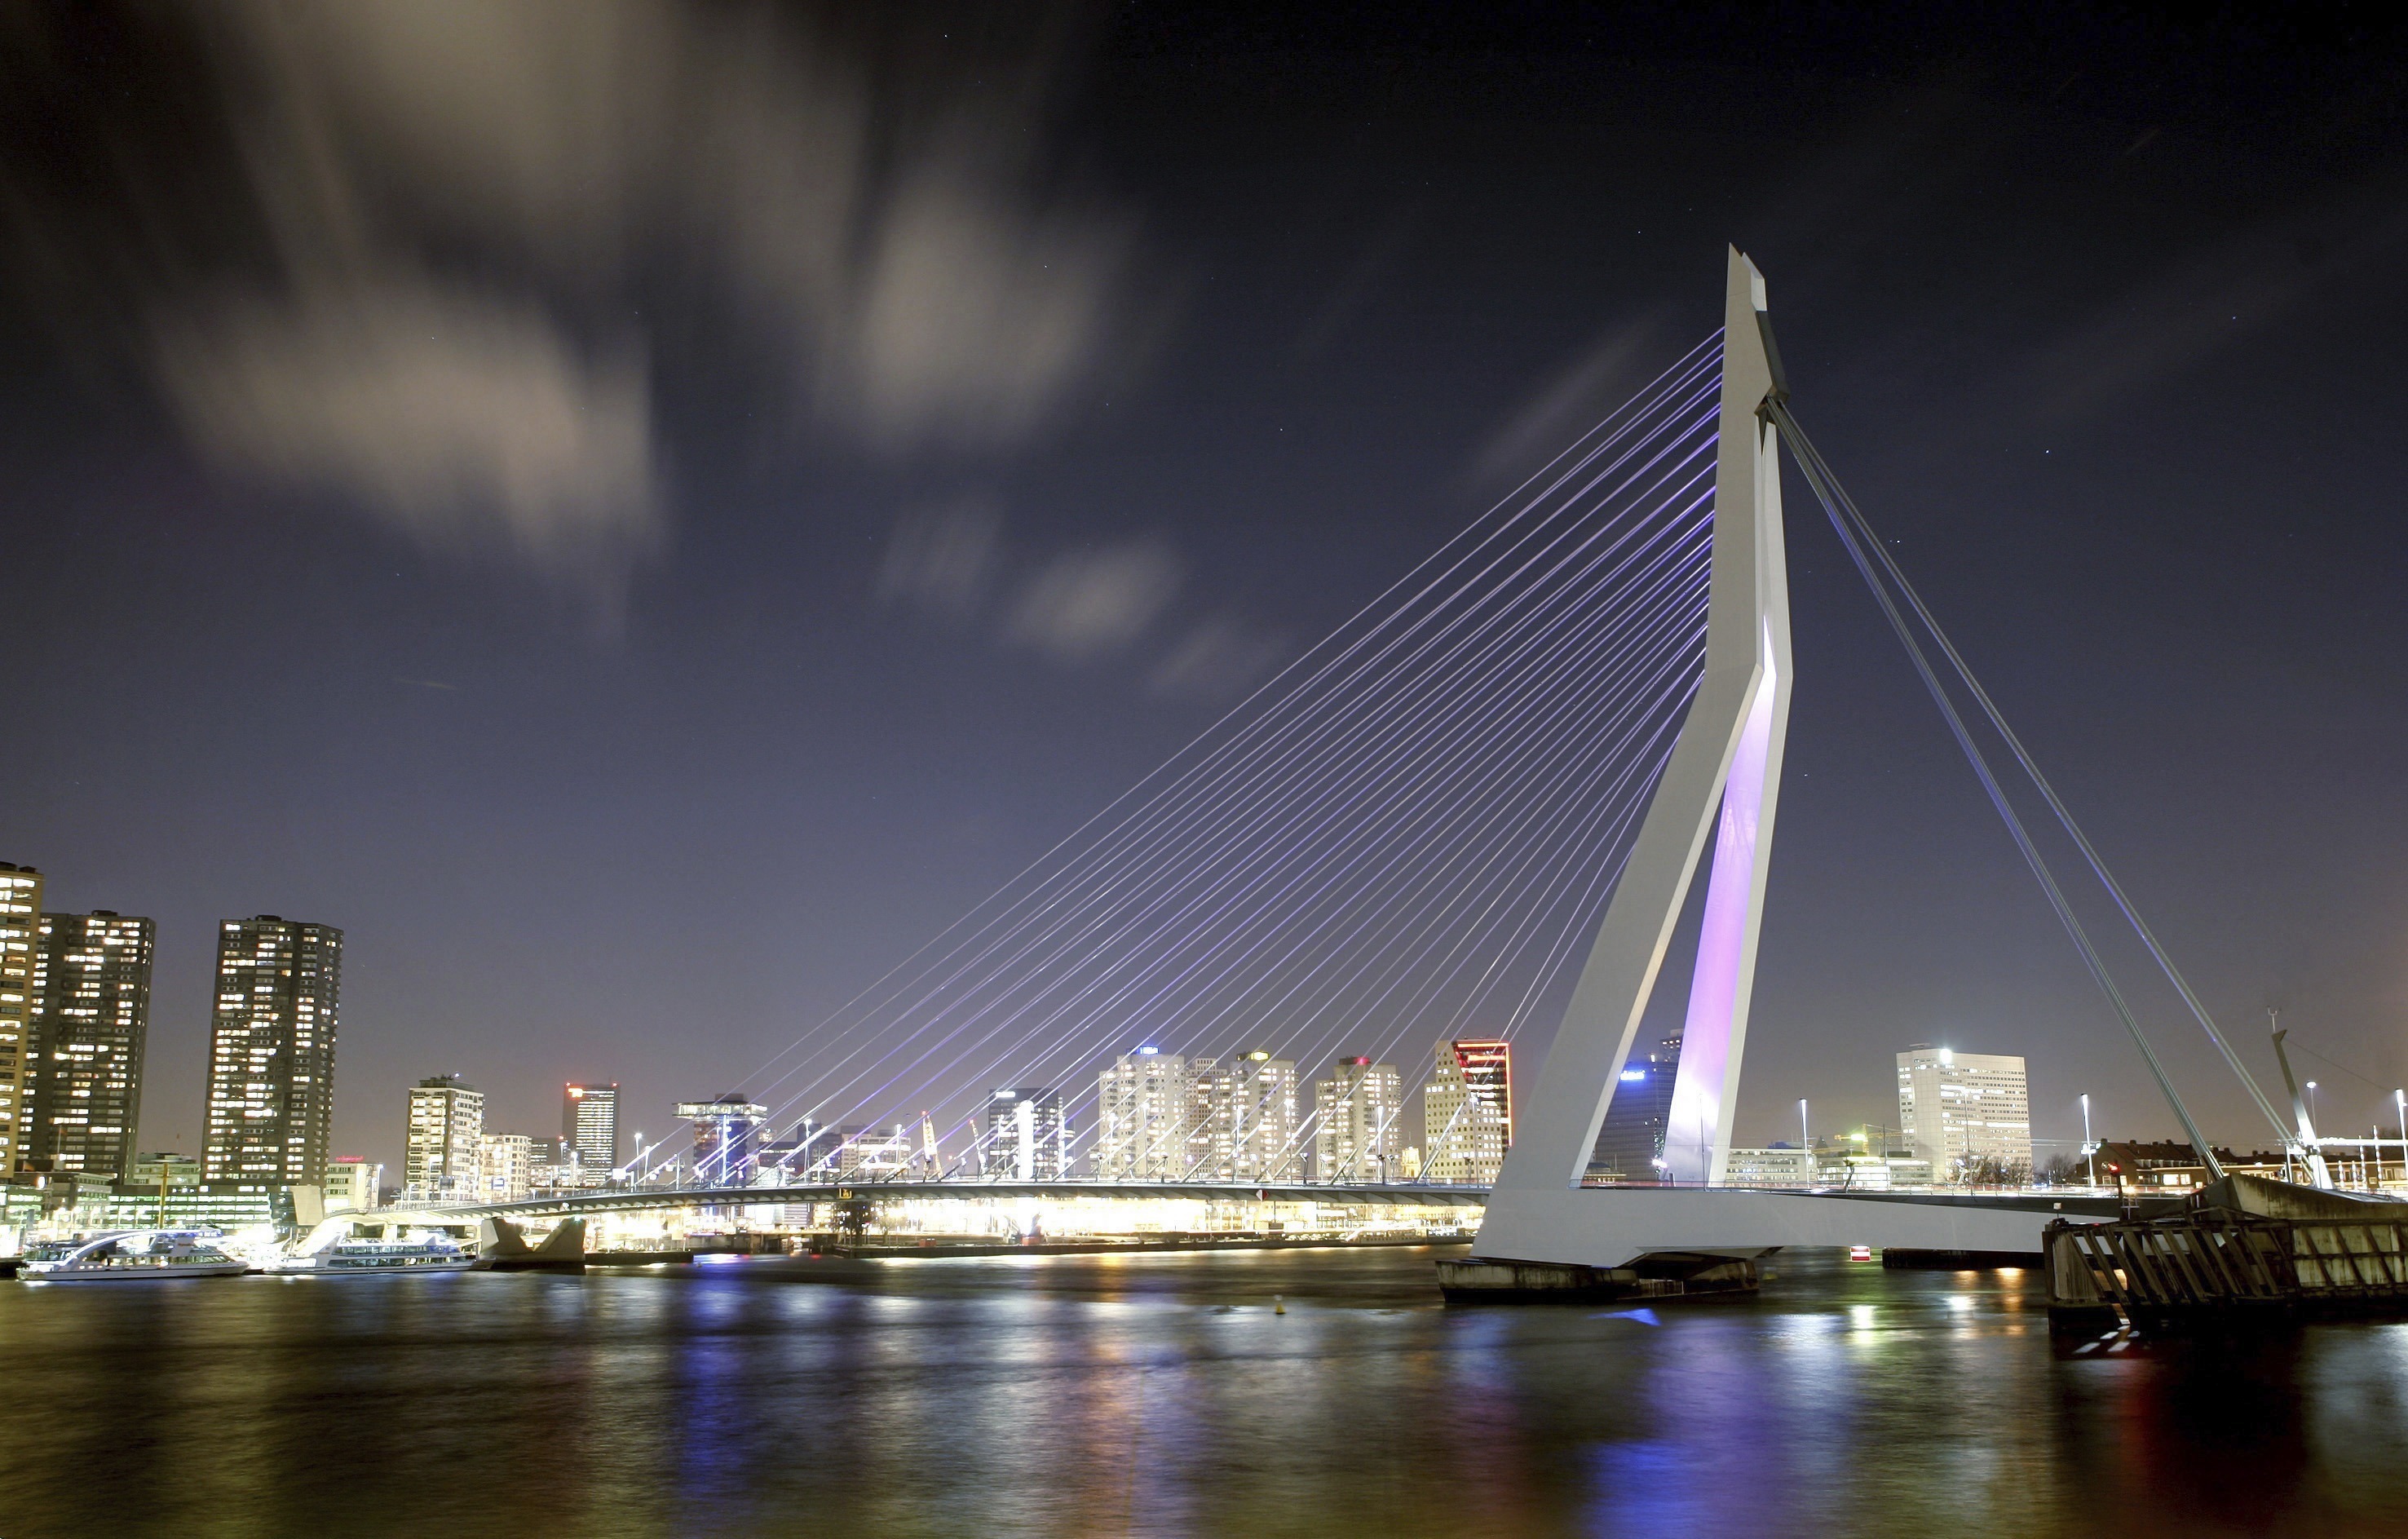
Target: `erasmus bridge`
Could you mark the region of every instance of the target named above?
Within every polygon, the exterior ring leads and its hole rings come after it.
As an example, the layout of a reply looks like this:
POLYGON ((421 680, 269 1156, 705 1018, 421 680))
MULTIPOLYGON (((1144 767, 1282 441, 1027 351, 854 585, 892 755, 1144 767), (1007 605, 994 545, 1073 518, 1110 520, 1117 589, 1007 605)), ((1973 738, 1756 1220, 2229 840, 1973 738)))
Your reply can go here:
POLYGON ((2057 794, 1797 422, 1770 325, 1763 276, 1742 253, 1729 253, 1724 325, 1115 801, 772 1061, 754 1098, 770 1126, 801 1125, 783 1187, 642 1186, 452 1210, 534 1217, 799 1201, 839 1192, 1484 1209, 1474 1256, 1494 1262, 1619 1268, 1650 1258, 1751 1258, 1784 1244, 2034 1253, 2048 1219, 2113 1216, 2115 1203, 2074 1193, 1811 1191, 1726 1185, 1794 680, 1779 455, 1784 446, 1911 660, 2113 1014, 2146 1064, 2212 1176, 2222 1172, 2008 789, 2042 807, 2291 1150, 2314 1135, 2286 1127, 2057 794), (1658 1181, 1597 1186, 1584 1179, 1701 863, 1704 896, 1658 1181), (1553 1039, 1535 1071, 1524 1064, 1492 1185, 1446 1179, 1453 1152, 1486 1114, 1458 1078, 1443 1103, 1448 1044, 1469 1037, 1514 1043, 1537 1022, 1553 1039), (1058 1086, 1058 1112, 1041 1158, 986 1113, 989 1086, 1058 1086), (1343 1094, 1300 1106, 1298 1068, 1356 1066, 1343 1094), (1446 1124, 1396 1135, 1415 1089, 1446 1124), (1414 1066, 1376 1094, 1360 1084, 1364 1066, 1414 1066), (1209 1128, 1167 1102, 1206 1094, 1217 1107, 1209 1128), (1402 1171, 1386 1150, 1423 1142, 1421 1171, 1402 1171))

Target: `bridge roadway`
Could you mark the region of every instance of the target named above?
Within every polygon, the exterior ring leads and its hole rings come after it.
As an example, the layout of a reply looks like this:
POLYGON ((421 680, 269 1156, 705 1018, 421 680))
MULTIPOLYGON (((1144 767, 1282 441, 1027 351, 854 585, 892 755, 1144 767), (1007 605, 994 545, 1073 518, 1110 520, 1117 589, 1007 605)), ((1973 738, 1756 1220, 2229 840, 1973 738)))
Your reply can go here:
POLYGON ((411 1210, 464 1217, 554 1217, 711 1207, 745 1207, 845 1201, 1024 1199, 1317 1203, 1346 1206, 1482 1209, 1490 1190, 1484 1187, 1406 1184, 1311 1184, 1273 1185, 1185 1182, 1045 1181, 1027 1182, 978 1180, 854 1181, 772 1187, 607 1189, 504 1202, 433 1206, 411 1210))

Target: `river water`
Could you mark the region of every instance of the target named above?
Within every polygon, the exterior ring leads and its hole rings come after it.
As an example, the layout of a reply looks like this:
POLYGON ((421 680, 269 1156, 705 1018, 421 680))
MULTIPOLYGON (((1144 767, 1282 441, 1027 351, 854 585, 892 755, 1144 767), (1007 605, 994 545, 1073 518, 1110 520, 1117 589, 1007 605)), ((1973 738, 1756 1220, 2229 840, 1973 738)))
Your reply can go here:
POLYGON ((1819 1254, 1788 1255, 1757 1299, 1656 1308, 1444 1308, 1426 1249, 904 1261, 862 1286, 779 1282, 753 1262, 652 1273, 0 1287, 0 1536, 218 1535, 1446 1534, 2394 1534, 2408 1529, 2408 1325, 2323 1325, 2249 1344, 2071 1351, 2051 1344, 2035 1278, 1891 1272, 1819 1254))

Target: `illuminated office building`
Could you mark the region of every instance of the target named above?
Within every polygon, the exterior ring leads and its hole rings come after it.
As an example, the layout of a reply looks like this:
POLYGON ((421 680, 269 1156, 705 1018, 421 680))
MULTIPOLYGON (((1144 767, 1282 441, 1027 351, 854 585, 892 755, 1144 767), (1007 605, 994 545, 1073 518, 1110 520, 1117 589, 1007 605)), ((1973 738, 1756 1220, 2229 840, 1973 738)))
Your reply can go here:
POLYGON ((575 1151, 586 1185, 603 1185, 616 1167, 619 1143, 619 1085, 615 1084, 570 1084, 565 1086, 562 1136, 575 1151))
POLYGON ((154 931, 151 920, 99 911, 90 914, 44 913, 39 920, 31 998, 33 1005, 22 1102, 26 1109, 23 1159, 37 1170, 92 1172, 114 1180, 133 1166, 151 982, 154 931))
POLYGON ((454 1073, 424 1078, 408 1090, 408 1115, 403 1175, 406 1201, 423 1202, 467 1201, 480 1200, 484 1097, 454 1073))
POLYGON ((982 1172, 1024 1181, 1058 1179, 1065 1173, 1068 1130, 1062 1111, 1060 1091, 1048 1087, 1003 1087, 990 1092, 980 1154, 982 1172))
POLYGON ((710 1101, 679 1103, 675 1114, 691 1124, 694 1142, 695 1180, 700 1186, 740 1186, 750 1184, 757 1167, 759 1134, 768 1116, 767 1107, 752 1102, 739 1093, 729 1093, 710 1101))
POLYGON ((1327 1183, 1375 1184, 1401 1178, 1403 1086, 1397 1068, 1360 1057, 1337 1059, 1326 1076, 1315 1084, 1314 1179, 1327 1183))
POLYGON ((1901 1132, 1916 1158, 1928 1162, 1936 1177, 1952 1182, 2025 1182, 2031 1176, 2032 1158, 2026 1066, 2022 1057, 1962 1053, 1917 1043, 1897 1057, 1901 1132))
POLYGON ((1502 1043, 1440 1042, 1436 1046, 1434 1072, 1423 1090, 1424 1152, 1419 1175, 1431 1182, 1493 1186, 1500 1171, 1509 1143, 1507 1065, 1503 1054, 1485 1051, 1505 1048, 1502 1043), (1467 1047, 1484 1050, 1477 1054, 1466 1053, 1467 1047))
POLYGON ((33 990, 43 889, 42 874, 31 868, 0 861, 0 1176, 18 1168, 22 1161, 26 1130, 25 1077, 32 1050, 31 1036, 35 1009, 33 990))
POLYGON ((1633 1052, 1627 1060, 1593 1148, 1588 1174, 1624 1182, 1645 1183, 1661 1180, 1663 1150, 1683 1041, 1678 1028, 1647 1053, 1633 1052))
POLYGON ((274 1187, 322 1184, 329 1149, 339 1002, 342 930, 265 915, 221 924, 202 1159, 208 1181, 274 1187))

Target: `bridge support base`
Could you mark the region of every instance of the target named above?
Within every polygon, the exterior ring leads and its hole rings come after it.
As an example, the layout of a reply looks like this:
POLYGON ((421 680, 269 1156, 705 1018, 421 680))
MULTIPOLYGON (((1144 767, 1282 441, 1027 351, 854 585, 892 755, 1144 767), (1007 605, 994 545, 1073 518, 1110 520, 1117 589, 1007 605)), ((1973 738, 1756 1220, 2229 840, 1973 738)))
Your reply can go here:
POLYGON ((1583 1303, 1627 1301, 1654 1301, 1756 1292, 1760 1276, 1756 1259, 1673 1253, 1641 1256, 1627 1266, 1608 1268, 1580 1264, 1475 1259, 1443 1259, 1437 1263, 1441 1288, 1449 1303, 1583 1303))

